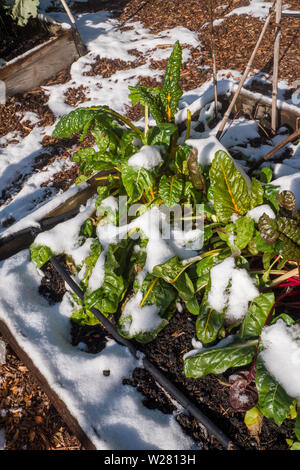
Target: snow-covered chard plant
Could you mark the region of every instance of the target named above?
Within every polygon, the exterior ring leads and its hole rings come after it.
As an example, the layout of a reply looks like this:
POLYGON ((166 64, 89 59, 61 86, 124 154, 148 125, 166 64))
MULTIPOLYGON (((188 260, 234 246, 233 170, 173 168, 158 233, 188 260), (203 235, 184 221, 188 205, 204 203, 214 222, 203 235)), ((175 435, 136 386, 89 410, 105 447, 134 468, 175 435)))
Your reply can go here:
POLYGON ((73 321, 92 324, 98 322, 89 309, 96 307, 105 315, 116 315, 120 335, 145 343, 152 341, 170 320, 180 301, 195 318, 195 333, 203 348, 188 354, 184 361, 184 371, 187 377, 199 378, 211 373, 220 374, 233 367, 251 366, 249 372, 238 374, 232 384, 232 403, 235 408, 273 418, 278 425, 295 410, 295 399, 300 397, 278 374, 269 357, 270 349, 276 349, 276 335, 284 335, 292 350, 300 353, 297 316, 287 315, 281 302, 297 293, 296 277, 289 280, 289 293, 280 281, 274 289, 274 276, 288 278, 288 273, 300 260, 300 241, 299 218, 293 194, 287 191, 281 193, 271 184, 272 171, 265 167, 258 178, 250 178, 224 150, 217 151, 210 165, 203 167, 198 162, 198 151, 189 137, 190 119, 189 114, 186 129, 182 133, 174 120, 182 92, 180 86, 181 47, 177 41, 170 56, 161 88, 130 87, 130 97, 133 104, 139 103, 144 110, 145 124, 143 128, 137 126, 125 117, 106 106, 79 108, 62 117, 52 135, 58 138, 68 138, 79 132, 83 140, 89 132, 94 138, 96 145, 79 150, 72 159, 79 163, 81 172, 78 184, 93 176, 101 182, 95 195, 75 218, 38 235, 31 247, 32 259, 40 269, 53 255, 64 254, 84 292, 84 303, 72 293, 73 321))
POLYGON ((38 12, 39 0, 0 0, 0 5, 6 12, 9 15, 16 21, 19 26, 24 26, 27 24, 30 17, 36 17, 38 12))

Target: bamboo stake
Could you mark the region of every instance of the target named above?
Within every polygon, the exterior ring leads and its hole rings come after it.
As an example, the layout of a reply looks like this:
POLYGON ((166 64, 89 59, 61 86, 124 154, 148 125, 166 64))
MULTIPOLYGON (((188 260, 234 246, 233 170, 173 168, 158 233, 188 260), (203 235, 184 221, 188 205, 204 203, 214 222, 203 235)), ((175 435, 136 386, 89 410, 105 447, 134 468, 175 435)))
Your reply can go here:
POLYGON ((278 119, 277 110, 278 81, 279 65, 280 43, 281 33, 281 26, 280 26, 282 11, 282 0, 276 0, 276 21, 275 38, 274 45, 273 68, 273 78, 272 103, 272 107, 271 128, 273 133, 275 134, 277 129, 277 123, 278 119))
POLYGON ((270 10, 265 22, 255 47, 249 60, 241 80, 238 87, 228 108, 222 120, 221 124, 215 138, 219 139, 223 131, 232 110, 235 104, 241 89, 251 69, 253 61, 269 24, 274 11, 274 3, 270 9, 270 10))
POLYGON ((275 147, 262 158, 258 160, 255 163, 252 167, 252 170, 257 169, 263 162, 268 160, 270 158, 289 143, 295 140, 299 137, 300 137, 300 128, 293 133, 287 137, 283 140, 275 147))
POLYGON ((61 2, 72 24, 72 30, 74 42, 79 56, 84 56, 87 52, 86 46, 83 43, 78 30, 77 27, 75 19, 70 9, 65 0, 61 0, 61 2))
POLYGON ((212 0, 209 0, 210 20, 210 25, 211 45, 211 51, 213 63, 213 83, 214 91, 215 111, 215 115, 217 119, 218 113, 218 103, 217 82, 217 70, 216 66, 215 45, 214 29, 213 24, 213 7, 212 0))

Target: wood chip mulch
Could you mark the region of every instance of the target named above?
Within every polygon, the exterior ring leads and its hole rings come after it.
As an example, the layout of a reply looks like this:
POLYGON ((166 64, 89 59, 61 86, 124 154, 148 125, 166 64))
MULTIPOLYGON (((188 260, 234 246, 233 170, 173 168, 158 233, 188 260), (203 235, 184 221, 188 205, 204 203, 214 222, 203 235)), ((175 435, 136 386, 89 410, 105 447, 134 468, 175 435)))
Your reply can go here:
MULTIPOLYGON (((84 450, 77 438, 70 432, 49 400, 25 365, 20 361, 8 345, 6 347, 6 362, 0 365, 0 430, 4 428, 6 445, 5 450, 84 450)), ((0 340, 4 340, 0 335, 0 340)))
MULTIPOLYGON (((69 431, 49 400, 31 374, 7 345, 6 363, 0 366, 0 430, 5 428, 6 450, 84 450, 75 436, 69 431)), ((208 1, 202 0, 102 0, 101 9, 114 10, 114 16, 119 18, 121 25, 120 29, 124 31, 131 29, 130 22, 139 21, 154 34, 180 25, 196 32, 201 42, 200 48, 190 48, 191 56, 187 63, 183 65, 181 85, 184 91, 198 87, 212 76, 212 61, 210 46, 208 1)), ((259 19, 242 15, 234 15, 226 18, 215 27, 215 33, 217 69, 231 69, 243 71, 254 47, 263 24, 259 19)), ((7 143, 13 143, 15 134, 24 137, 30 133, 35 126, 44 126, 54 124, 55 117, 47 105, 47 96, 41 87, 24 94, 8 99, 6 106, 0 105, 0 136, 9 136, 7 143), (31 111, 37 114, 41 120, 34 124, 28 121, 20 122, 26 111, 31 111)), ((288 81, 289 85, 300 78, 300 68, 299 53, 300 48, 299 19, 283 18, 282 26, 281 51, 279 77, 288 81)), ((50 137, 45 137, 43 143, 45 155, 40 155, 35 164, 35 171, 42 171, 52 158, 68 158, 78 147, 78 140, 58 141, 50 137)), ((97 57, 93 66, 87 74, 109 77, 117 70, 132 68, 142 64, 144 59, 140 53, 132 49, 133 60, 129 62, 117 61, 97 57)), ((253 65, 255 69, 267 74, 272 74, 272 56, 274 36, 274 23, 269 27, 253 65)), ((221 19, 235 8, 249 5, 249 0, 215 0, 215 20, 221 19)), ((84 87, 69 89, 65 96, 65 102, 74 107, 86 101, 84 87)), ((78 168, 59 173, 54 182, 64 190, 70 186, 78 175, 78 168)), ((70 68, 68 67, 43 85, 52 85, 67 82, 70 78, 70 68)), ((76 12, 97 11, 99 7, 99 0, 88 0, 88 3, 77 3, 76 12)), ((134 120, 140 119, 141 111, 138 106, 127 109, 127 116, 134 120)), ((160 85, 150 77, 138 77, 139 83, 147 86, 160 85)), ((152 61, 151 68, 164 70, 165 61, 152 61)), ((288 0, 291 10, 299 10, 299 0, 288 0)), ((2 192, 2 203, 10 197, 10 190, 6 194, 2 192)), ((21 187, 24 181, 14 182, 21 187)))

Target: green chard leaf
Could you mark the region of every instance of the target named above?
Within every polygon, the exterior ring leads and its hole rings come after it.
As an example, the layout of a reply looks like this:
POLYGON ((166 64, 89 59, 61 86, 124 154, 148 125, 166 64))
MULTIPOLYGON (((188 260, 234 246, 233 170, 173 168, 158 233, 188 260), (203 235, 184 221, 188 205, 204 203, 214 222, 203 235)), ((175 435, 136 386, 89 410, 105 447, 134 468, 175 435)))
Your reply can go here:
POLYGON ((98 111, 94 109, 86 108, 79 108, 63 116, 57 124, 53 132, 52 136, 55 137, 66 138, 70 137, 75 133, 82 131, 91 125, 98 111))
POLYGON ((211 184, 210 189, 213 193, 214 206, 218 220, 225 223, 231 219, 232 214, 237 214, 238 216, 245 215, 250 208, 250 198, 246 181, 242 174, 237 170, 233 161, 224 151, 218 151, 214 158, 209 172, 210 182, 211 184))
POLYGON ((210 283, 206 288, 200 307, 200 311, 196 321, 196 330, 197 338, 205 345, 213 342, 217 339, 220 332, 224 324, 225 314, 217 312, 207 305, 207 301, 208 293, 210 289, 210 283))
POLYGON ((274 419, 277 425, 281 426, 282 422, 290 415, 290 407, 294 399, 288 395, 280 384, 271 376, 266 368, 262 359, 259 356, 256 363, 256 383, 258 394, 258 401, 261 412, 268 418, 274 419))
POLYGON ((181 62, 182 58, 182 50, 180 46, 179 41, 176 41, 171 54, 168 61, 162 87, 160 91, 160 97, 163 103, 168 122, 171 122, 174 118, 176 112, 177 112, 179 100, 182 95, 182 91, 179 85, 180 75, 181 62))
POLYGON ((255 226, 254 221, 252 218, 248 217, 242 217, 238 219, 237 219, 235 223, 236 233, 235 243, 236 247, 240 249, 241 250, 245 248, 252 239, 254 235, 255 231, 255 226))
POLYGON ((170 208, 174 206, 179 203, 183 195, 184 183, 182 179, 178 177, 174 176, 169 176, 163 175, 160 180, 159 185, 159 194, 164 203, 170 208))
POLYGON ((298 441, 300 441, 300 413, 298 412, 296 419, 294 431, 298 441))
POLYGON ((252 178, 251 186, 250 191, 250 199, 251 197, 250 204, 250 209, 255 208, 255 207, 263 204, 264 202, 264 192, 263 188, 261 184, 256 178, 252 178))
POLYGON ((147 88, 146 86, 138 85, 136 86, 129 86, 130 93, 129 96, 133 105, 140 103, 143 107, 148 106, 149 112, 153 117, 157 124, 160 124, 166 121, 165 116, 164 107, 161 101, 159 88, 147 88))
POLYGON ((220 374, 224 372, 229 368, 243 366, 249 364, 253 359, 256 350, 257 340, 252 340, 244 341, 236 340, 225 347, 218 347, 208 348, 195 354, 194 356, 187 357, 184 362, 184 370, 186 377, 200 378, 209 374, 220 374))
POLYGON ((140 199, 144 191, 148 195, 154 183, 154 179, 150 171, 146 170, 145 168, 141 168, 137 169, 131 166, 123 164, 122 169, 121 176, 122 182, 131 202, 134 203, 140 199))
POLYGON ((175 301, 177 297, 177 292, 173 287, 162 279, 157 278, 150 274, 148 274, 142 284, 141 289, 143 296, 140 306, 140 308, 146 307, 148 305, 155 305, 160 308, 158 314, 161 319, 161 321, 156 328, 130 333, 130 328, 132 324, 132 317, 128 311, 123 310, 123 311, 119 320, 119 333, 123 336, 128 339, 134 338, 141 343, 147 343, 154 340, 160 331, 165 327, 176 310, 175 305, 175 301))
POLYGON ((268 315, 275 301, 275 297, 273 291, 268 293, 263 293, 253 299, 246 315, 244 318, 239 331, 239 339, 246 339, 259 336, 264 325, 268 315))
POLYGON ((160 145, 164 144, 168 146, 171 144, 171 139, 175 132, 177 132, 177 127, 175 124, 171 123, 167 123, 161 122, 163 123, 159 123, 149 131, 148 135, 147 140, 148 145, 160 145))
POLYGON ((30 251, 31 259, 36 265, 38 269, 42 267, 54 254, 49 247, 45 246, 37 246, 33 243, 30 247, 30 251))
POLYGON ((271 182, 273 174, 272 169, 268 167, 263 167, 261 171, 260 178, 261 182, 266 184, 271 182))
POLYGON ((125 275, 129 269, 129 261, 131 254, 133 242, 129 239, 124 239, 118 244, 109 245, 104 267, 104 280, 102 286, 92 292, 86 292, 84 300, 84 304, 87 309, 91 309, 93 307, 98 308, 103 314, 107 315, 116 312, 120 302, 124 296, 130 280, 125 275))
POLYGON ((184 265, 178 258, 177 256, 174 256, 165 263, 160 265, 155 266, 153 270, 153 275, 160 278, 164 279, 166 282, 171 284, 178 292, 181 298, 186 302, 192 300, 194 296, 195 292, 193 283, 188 275, 185 271, 188 267, 188 265, 184 265))

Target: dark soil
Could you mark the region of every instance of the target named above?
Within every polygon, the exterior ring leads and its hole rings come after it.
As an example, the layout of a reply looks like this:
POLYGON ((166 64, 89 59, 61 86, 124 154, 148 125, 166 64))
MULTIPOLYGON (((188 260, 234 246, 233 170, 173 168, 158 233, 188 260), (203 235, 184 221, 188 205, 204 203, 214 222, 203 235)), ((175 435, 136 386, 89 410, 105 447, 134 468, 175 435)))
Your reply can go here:
POLYGON ((46 41, 51 37, 51 33, 45 24, 38 19, 30 18, 28 22, 24 27, 18 26, 16 21, 9 16, 1 9, 0 12, 0 58, 4 59, 7 62, 29 50, 36 46, 41 44, 46 41))

